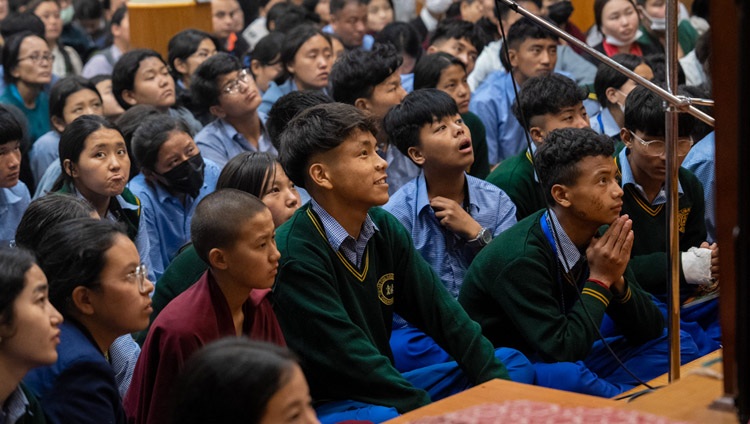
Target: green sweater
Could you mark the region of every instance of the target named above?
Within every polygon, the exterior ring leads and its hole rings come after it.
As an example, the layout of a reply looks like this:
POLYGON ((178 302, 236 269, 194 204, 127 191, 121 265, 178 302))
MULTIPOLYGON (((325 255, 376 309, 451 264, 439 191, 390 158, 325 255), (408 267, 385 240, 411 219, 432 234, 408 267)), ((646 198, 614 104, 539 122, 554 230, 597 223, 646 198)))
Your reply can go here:
POLYGON ((488 158, 488 150, 486 140, 486 134, 484 125, 479 117, 471 111, 461 115, 461 116, 470 131, 474 156, 474 162, 470 168, 469 175, 473 176, 480 179, 485 179, 490 172, 488 158))
POLYGON ((480 324, 484 333, 495 345, 518 349, 529 357, 551 362, 584 360, 598 336, 597 330, 606 312, 620 331, 632 344, 639 344, 662 335, 664 325, 662 316, 646 292, 642 290, 628 269, 625 274, 627 292, 620 298, 614 298, 610 291, 592 282, 586 281, 580 291, 580 302, 577 288, 558 275, 557 271, 559 263, 540 225, 540 219, 544 211, 538 211, 501 234, 479 253, 468 269, 458 300, 470 316, 480 324), (586 315, 587 310, 594 322, 586 315))
POLYGON ((526 151, 502 161, 490 174, 487 178, 487 181, 497 186, 509 195, 516 207, 516 217, 518 222, 533 213, 546 207, 546 203, 542 189, 539 183, 535 180, 533 167, 530 154, 526 151))
MULTIPOLYGON (((634 187, 627 185, 624 189, 622 214, 628 214, 633 222, 634 241, 631 253, 630 265, 637 279, 647 291, 662 298, 667 294, 667 252, 666 234, 667 230, 666 213, 666 205, 652 206, 644 199, 634 187)), ((702 184, 688 169, 680 168, 677 175, 684 193, 679 197, 678 222, 680 251, 685 252, 691 247, 698 247, 705 241, 707 236, 704 219, 705 203, 702 184)), ((681 301, 683 301, 695 293, 696 287, 686 283, 680 262, 681 301)), ((620 167, 619 156, 617 160, 618 170, 620 167)))
POLYGON ((395 218, 380 208, 371 209, 369 214, 378 229, 367 244, 361 272, 344 258, 342 254, 331 249, 320 220, 308 204, 297 211, 288 222, 278 228, 276 238, 282 256, 273 293, 274 308, 289 347, 301 357, 301 363, 314 399, 318 401, 350 399, 367 403, 395 407, 401 414, 431 402, 426 392, 413 386, 394 367, 389 341, 394 311, 430 336, 454 358, 475 384, 495 378, 509 378, 506 369, 495 357, 492 345, 482 336, 480 327, 469 318, 457 302, 452 298, 430 266, 414 248, 409 234, 395 218))

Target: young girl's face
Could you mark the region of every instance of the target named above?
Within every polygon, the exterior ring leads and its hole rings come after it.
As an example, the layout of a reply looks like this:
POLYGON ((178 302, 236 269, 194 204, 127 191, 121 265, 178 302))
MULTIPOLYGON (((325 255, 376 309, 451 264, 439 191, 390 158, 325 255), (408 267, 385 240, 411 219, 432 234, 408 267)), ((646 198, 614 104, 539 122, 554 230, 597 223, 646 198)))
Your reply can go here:
POLYGON ((278 54, 271 62, 271 64, 265 65, 261 64, 259 60, 254 60, 250 63, 257 87, 263 92, 267 91, 271 81, 273 81, 280 74, 283 69, 283 67, 280 61, 280 57, 278 54))
POLYGON ((104 117, 115 117, 120 115, 125 112, 113 95, 111 79, 106 79, 96 84, 97 90, 101 96, 102 100, 102 112, 104 117))
MULTIPOLYGON (((94 115, 103 116, 103 107, 101 98, 97 93, 89 89, 82 89, 70 95, 66 98, 62 113, 63 120, 65 125, 69 124, 81 115, 94 115)), ((62 132, 65 127, 60 128, 56 125, 57 129, 62 132)))
POLYGON ((467 82, 467 77, 465 69, 459 65, 454 64, 444 69, 442 72, 436 88, 449 94, 455 101, 461 114, 466 113, 469 109, 469 104, 471 97, 471 92, 467 82))
POLYGON ((300 196, 295 186, 287 176, 279 163, 276 162, 273 173, 270 172, 266 179, 264 190, 260 198, 263 203, 270 209, 273 219, 275 227, 278 227, 289 219, 295 211, 299 208, 301 201, 300 196))
POLYGON ((387 0, 371 0, 367 7, 367 27, 368 31, 376 33, 382 30, 385 26, 393 21, 393 10, 389 1, 387 0))
POLYGON ((86 199, 92 199, 96 196, 113 197, 122 193, 129 179, 130 161, 122 135, 116 130, 102 127, 88 136, 84 143, 84 148, 79 157, 78 162, 74 164, 66 160, 70 167, 66 170, 74 179, 76 188, 86 199))
POLYGON ((300 367, 295 364, 291 370, 287 382, 271 397, 266 405, 266 409, 264 414, 260 421, 260 424, 280 423, 319 424, 316 414, 311 405, 311 398, 309 392, 309 388, 300 367))

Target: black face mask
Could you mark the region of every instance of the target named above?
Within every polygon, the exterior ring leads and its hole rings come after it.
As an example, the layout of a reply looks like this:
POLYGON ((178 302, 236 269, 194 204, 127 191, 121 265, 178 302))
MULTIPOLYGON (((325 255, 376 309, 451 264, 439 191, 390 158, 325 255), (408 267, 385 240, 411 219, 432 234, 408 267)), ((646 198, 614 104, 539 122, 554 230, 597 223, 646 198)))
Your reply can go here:
POLYGON ((205 164, 200 153, 183 162, 167 172, 161 175, 166 181, 170 189, 178 192, 187 194, 194 198, 198 195, 204 180, 204 172, 205 164))
POLYGON ((566 23, 574 10, 573 4, 569 1, 565 0, 554 4, 549 7, 549 11, 548 16, 551 20, 559 25, 566 23))

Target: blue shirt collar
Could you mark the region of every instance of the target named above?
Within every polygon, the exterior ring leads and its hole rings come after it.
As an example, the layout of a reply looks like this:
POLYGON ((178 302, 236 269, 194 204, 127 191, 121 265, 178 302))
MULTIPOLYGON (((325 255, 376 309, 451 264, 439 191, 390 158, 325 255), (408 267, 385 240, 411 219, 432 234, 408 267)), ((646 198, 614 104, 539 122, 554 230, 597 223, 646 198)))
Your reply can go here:
POLYGON ((9 423, 15 423, 27 412, 29 405, 29 401, 25 395, 19 384, 6 401, 4 406, 0 404, 0 422, 9 423))
MULTIPOLYGON (((427 190, 424 173, 421 169, 416 181, 416 204, 417 212, 420 213, 426 208, 430 208, 430 202, 427 190)), ((465 180, 465 185, 468 186, 469 198, 469 207, 472 212, 479 212, 481 209, 479 204, 474 200, 478 198, 475 187, 474 187, 465 180)), ((468 178, 465 172, 463 177, 468 178)))
POLYGON ((13 190, 16 186, 5 189, 0 189, 0 205, 11 205, 17 203, 24 198, 17 193, 16 194, 16 190, 13 190))
MULTIPOLYGON (((621 180, 621 187, 625 188, 626 185, 630 184, 635 188, 644 199, 648 199, 642 187, 635 180, 627 156, 629 149, 625 148, 620 152, 619 157, 621 180)), ((661 189, 652 203, 653 207, 654 206, 666 203, 666 193, 663 185, 661 189)), ((678 178, 678 192, 681 197, 683 193, 683 190, 678 178)))
MULTIPOLYGON (((581 258, 581 253, 569 237, 559 222, 553 209, 547 209, 549 210, 542 215, 542 220, 549 218, 546 222, 551 223, 557 233, 557 241, 560 243, 555 243, 556 248, 555 249, 558 259, 566 267, 565 272, 569 273, 571 270, 581 258)), ((554 240, 554 231, 551 235, 554 240)))

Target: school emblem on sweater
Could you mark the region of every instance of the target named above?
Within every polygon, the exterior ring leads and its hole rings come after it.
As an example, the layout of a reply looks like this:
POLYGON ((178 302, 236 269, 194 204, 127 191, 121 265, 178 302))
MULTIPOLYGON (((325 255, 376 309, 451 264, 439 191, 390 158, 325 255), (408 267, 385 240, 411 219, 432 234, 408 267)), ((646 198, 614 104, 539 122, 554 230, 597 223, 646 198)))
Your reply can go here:
POLYGON ((394 302, 394 273, 389 273, 382 276, 377 282, 378 296, 381 302, 386 305, 391 306, 394 302))
POLYGON ((691 209, 689 206, 688 208, 684 208, 679 210, 677 220, 678 225, 678 229, 680 233, 685 233, 686 229, 686 225, 687 219, 690 213, 691 209))

